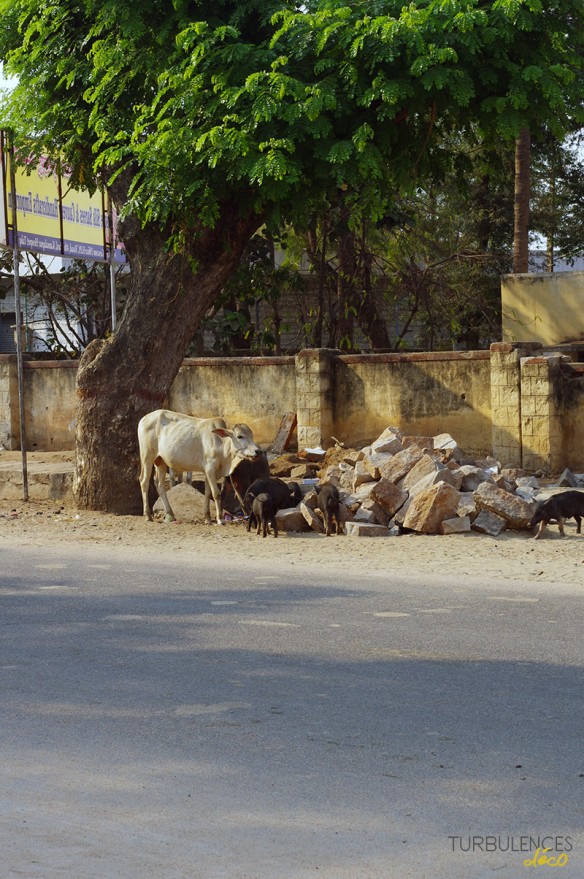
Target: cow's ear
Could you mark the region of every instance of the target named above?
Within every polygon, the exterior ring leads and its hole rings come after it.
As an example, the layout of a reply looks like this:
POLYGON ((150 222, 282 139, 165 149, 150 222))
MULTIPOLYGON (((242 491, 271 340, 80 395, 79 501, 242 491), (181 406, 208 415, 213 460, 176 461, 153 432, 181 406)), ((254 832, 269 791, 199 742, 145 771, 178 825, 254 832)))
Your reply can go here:
POLYGON ((216 428, 212 430, 213 433, 222 438, 229 437, 233 436, 232 431, 228 430, 225 428, 216 428))

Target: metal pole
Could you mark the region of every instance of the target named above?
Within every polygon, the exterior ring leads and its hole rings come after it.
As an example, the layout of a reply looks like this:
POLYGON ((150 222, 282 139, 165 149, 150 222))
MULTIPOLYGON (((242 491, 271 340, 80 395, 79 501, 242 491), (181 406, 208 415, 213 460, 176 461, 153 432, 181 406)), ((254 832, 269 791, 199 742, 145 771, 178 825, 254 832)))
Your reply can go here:
POLYGON ((29 501, 26 444, 23 365, 22 346, 22 318, 20 296, 20 281, 18 251, 18 239, 16 189, 14 155, 14 142, 11 134, 9 147, 10 167, 10 180, 12 204, 13 250, 13 279, 16 321, 16 344, 18 383, 20 431, 20 439, 22 459, 23 501, 29 501))
POLYGON ((111 198, 108 192, 107 202, 108 208, 109 244, 109 268, 110 286, 111 308, 111 317, 112 333, 116 330, 116 288, 115 265, 115 246, 113 216, 113 208, 111 198))

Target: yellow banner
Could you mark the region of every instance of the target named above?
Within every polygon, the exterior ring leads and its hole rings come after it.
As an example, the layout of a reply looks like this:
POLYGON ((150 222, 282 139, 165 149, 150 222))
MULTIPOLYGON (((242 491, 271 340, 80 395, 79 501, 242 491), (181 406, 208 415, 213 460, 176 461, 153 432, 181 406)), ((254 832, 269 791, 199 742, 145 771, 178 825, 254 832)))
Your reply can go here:
MULTIPOLYGON (((85 190, 78 191, 70 188, 67 174, 57 172, 54 165, 43 159, 37 165, 24 168, 19 166, 15 167, 17 244, 19 249, 69 258, 107 262, 109 258, 109 222, 103 193, 99 190, 92 196, 85 190)), ((12 203, 12 193, 10 183, 10 157, 2 138, 2 154, 3 186, 5 213, 1 244, 12 248, 14 239, 12 203)), ((118 244, 115 253, 115 262, 125 262, 123 250, 118 244)))

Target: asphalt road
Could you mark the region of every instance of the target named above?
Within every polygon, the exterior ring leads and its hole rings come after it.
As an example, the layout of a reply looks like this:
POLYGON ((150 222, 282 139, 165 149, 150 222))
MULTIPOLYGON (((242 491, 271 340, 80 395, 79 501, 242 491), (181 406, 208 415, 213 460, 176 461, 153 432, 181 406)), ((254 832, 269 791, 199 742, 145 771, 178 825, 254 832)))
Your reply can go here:
POLYGON ((477 879, 534 875, 584 877, 584 786, 581 592, 572 586, 429 581, 338 572, 329 577, 296 567, 250 566, 233 559, 222 568, 101 549, 72 551, 54 546, 50 552, 32 548, 0 551, 0 674, 2 709, 0 744, 0 834, 2 879, 410 879, 477 879), (567 864, 523 866, 535 853, 537 837, 567 864))

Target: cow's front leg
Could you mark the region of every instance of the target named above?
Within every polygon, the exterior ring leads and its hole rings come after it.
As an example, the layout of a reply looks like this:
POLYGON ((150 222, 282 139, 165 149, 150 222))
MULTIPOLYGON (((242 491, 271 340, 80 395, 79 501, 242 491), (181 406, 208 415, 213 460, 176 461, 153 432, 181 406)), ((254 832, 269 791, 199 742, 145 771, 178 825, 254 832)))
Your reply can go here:
POLYGON ((214 472, 210 469, 205 471, 206 478, 205 485, 205 522, 211 523, 210 510, 210 497, 212 496, 215 505, 217 525, 223 525, 223 519, 221 497, 221 492, 214 472))

